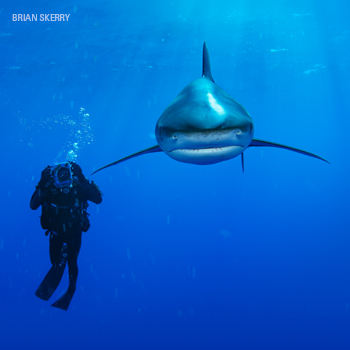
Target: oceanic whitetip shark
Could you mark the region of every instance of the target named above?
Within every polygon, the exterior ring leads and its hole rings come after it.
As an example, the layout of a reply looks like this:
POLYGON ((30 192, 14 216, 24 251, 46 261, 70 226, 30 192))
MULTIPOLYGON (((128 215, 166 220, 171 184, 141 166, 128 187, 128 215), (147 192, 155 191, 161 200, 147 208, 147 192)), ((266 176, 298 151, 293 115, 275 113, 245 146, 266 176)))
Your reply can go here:
POLYGON ((203 64, 202 77, 188 84, 168 106, 161 115, 156 125, 155 134, 158 144, 154 146, 128 156, 100 168, 92 173, 93 174, 101 170, 138 156, 150 153, 163 152, 177 161, 194 164, 203 165, 218 163, 241 155, 242 167, 244 172, 244 163, 243 152, 250 147, 273 147, 285 149, 296 152, 328 162, 328 161, 314 154, 295 148, 279 144, 256 139, 253 138, 254 128, 252 118, 242 106, 214 82, 211 72, 209 54, 205 41, 203 47, 203 64))

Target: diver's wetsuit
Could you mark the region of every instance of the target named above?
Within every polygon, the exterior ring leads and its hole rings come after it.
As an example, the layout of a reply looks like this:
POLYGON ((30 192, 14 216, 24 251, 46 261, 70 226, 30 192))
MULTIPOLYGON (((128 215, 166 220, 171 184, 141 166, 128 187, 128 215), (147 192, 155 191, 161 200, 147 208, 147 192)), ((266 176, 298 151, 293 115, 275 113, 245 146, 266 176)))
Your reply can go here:
POLYGON ((86 211, 88 200, 98 204, 102 203, 102 198, 101 193, 96 185, 85 179, 80 183, 78 179, 74 177, 73 184, 68 193, 56 188, 52 182, 45 186, 43 190, 37 187, 31 199, 30 204, 31 209, 36 210, 42 204, 42 210, 41 225, 50 236, 50 258, 52 267, 41 285, 38 289, 36 294, 40 299, 48 300, 56 289, 62 277, 66 263, 68 260, 69 276, 69 288, 65 295, 53 305, 65 310, 67 309, 75 291, 78 274, 77 260, 81 245, 81 241, 82 231, 86 232, 90 226, 86 211))

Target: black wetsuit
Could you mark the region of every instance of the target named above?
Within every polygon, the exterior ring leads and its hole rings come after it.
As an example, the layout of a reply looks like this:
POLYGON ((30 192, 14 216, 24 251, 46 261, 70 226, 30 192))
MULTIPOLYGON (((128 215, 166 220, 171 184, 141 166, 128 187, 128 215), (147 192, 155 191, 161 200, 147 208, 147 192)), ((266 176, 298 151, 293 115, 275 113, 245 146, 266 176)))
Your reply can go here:
POLYGON ((73 186, 69 188, 68 194, 62 189, 57 189, 53 183, 48 183, 44 190, 37 187, 31 199, 30 204, 31 209, 36 210, 41 204, 42 208, 41 224, 46 233, 50 235, 50 258, 52 267, 42 284, 35 295, 47 301, 51 296, 61 280, 66 263, 68 260, 69 276, 69 287, 67 292, 70 297, 63 307, 54 304, 52 305, 66 310, 75 291, 78 274, 77 260, 81 245, 82 231, 86 232, 90 226, 86 210, 88 205, 86 201, 91 201, 99 205, 102 201, 102 196, 97 186, 86 179, 81 183, 74 176, 73 181, 73 186))

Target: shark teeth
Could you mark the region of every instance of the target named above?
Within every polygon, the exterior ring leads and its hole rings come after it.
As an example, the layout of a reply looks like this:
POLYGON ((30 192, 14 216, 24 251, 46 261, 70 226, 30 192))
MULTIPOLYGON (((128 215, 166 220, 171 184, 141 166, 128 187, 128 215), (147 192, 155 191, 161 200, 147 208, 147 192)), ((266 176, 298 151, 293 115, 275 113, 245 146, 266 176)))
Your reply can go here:
POLYGON ((222 147, 211 147, 205 148, 187 149, 178 149, 171 151, 174 152, 191 152, 189 153, 196 152, 215 152, 226 151, 233 148, 239 147, 241 146, 224 146, 222 147))
POLYGON ((200 165, 211 164, 217 163, 217 162, 230 159, 242 153, 245 148, 241 146, 235 145, 233 146, 212 147, 208 148, 194 148, 190 149, 188 148, 180 149, 173 150, 167 153, 170 157, 178 161, 188 163, 196 164, 200 165))
POLYGON ((178 151, 189 152, 207 152, 209 151, 214 152, 221 151, 224 149, 221 147, 217 148, 213 148, 197 149, 181 149, 178 151))

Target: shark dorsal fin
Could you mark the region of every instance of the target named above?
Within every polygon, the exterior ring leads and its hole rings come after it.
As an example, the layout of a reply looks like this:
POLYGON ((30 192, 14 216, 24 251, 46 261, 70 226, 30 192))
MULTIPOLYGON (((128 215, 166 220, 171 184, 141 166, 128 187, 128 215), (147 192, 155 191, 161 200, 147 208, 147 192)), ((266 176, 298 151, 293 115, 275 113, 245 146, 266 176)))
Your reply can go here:
POLYGON ((204 42, 203 47, 203 64, 202 77, 204 77, 214 82, 211 72, 210 63, 210 61, 208 49, 206 43, 207 42, 204 42))

